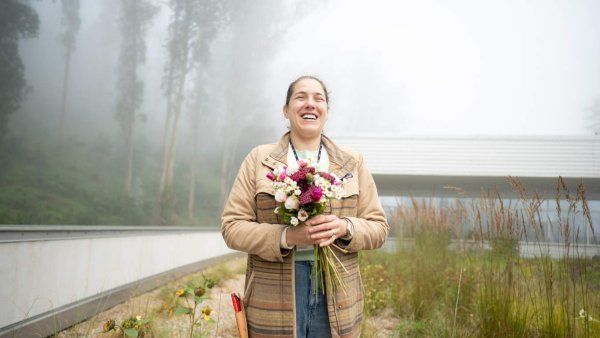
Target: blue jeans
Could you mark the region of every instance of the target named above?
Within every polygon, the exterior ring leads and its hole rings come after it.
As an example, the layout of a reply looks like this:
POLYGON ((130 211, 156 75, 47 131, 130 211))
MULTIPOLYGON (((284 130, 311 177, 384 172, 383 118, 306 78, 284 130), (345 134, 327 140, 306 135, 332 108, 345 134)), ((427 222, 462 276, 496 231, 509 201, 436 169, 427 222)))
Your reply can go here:
POLYGON ((313 282, 311 278, 311 271, 314 262, 310 261, 295 261, 295 296, 296 318, 296 328, 297 338, 322 338, 331 337, 326 297, 320 288, 316 296, 313 291, 313 282))

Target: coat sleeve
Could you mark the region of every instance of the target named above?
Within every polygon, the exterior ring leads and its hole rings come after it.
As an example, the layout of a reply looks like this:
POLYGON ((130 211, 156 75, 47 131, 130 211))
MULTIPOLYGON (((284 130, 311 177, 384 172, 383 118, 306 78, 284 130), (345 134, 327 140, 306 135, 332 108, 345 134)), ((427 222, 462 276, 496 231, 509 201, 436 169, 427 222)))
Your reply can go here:
POLYGON ((254 149, 244 160, 238 173, 223 211, 222 217, 221 232, 226 243, 229 248, 256 255, 265 260, 283 262, 283 257, 289 254, 292 250, 280 249, 280 240, 284 225, 278 224, 260 223, 256 222, 256 205, 255 201, 256 185, 255 175, 257 163, 257 149, 254 149))
POLYGON ((357 210, 357 217, 347 217, 353 224, 353 229, 354 233, 350 242, 340 243, 344 248, 350 252, 356 252, 360 250, 367 250, 376 249, 382 246, 388 234, 389 226, 383 209, 378 197, 377 189, 373 178, 371 174, 365 166, 362 155, 360 155, 357 166, 359 190, 357 210))

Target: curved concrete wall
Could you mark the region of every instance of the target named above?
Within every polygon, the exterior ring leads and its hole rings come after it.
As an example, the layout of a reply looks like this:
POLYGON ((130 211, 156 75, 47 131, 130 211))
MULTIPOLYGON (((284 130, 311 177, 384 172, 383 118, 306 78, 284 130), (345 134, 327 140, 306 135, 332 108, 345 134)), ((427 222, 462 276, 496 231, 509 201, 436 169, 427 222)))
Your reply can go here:
POLYGON ((81 227, 0 227, 0 329, 10 325, 118 287, 183 266, 232 253, 226 246, 218 229, 179 228, 167 227, 81 227))

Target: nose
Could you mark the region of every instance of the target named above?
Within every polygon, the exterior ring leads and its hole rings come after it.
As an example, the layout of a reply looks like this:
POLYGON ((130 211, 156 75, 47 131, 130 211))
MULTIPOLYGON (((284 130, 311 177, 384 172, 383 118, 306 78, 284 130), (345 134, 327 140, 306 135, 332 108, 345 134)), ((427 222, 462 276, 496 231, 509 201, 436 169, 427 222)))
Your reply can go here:
POLYGON ((316 102, 312 96, 308 96, 307 100, 306 101, 306 105, 307 109, 308 107, 313 108, 316 106, 316 102))

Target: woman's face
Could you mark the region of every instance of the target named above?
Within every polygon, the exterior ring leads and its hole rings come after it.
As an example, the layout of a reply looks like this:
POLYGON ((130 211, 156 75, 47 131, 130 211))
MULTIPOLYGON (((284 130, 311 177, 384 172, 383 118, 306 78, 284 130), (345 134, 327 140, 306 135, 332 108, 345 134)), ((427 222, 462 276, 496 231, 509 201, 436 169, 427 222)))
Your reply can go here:
POLYGON ((318 81, 311 79, 303 79, 295 84, 293 90, 289 103, 283 108, 284 116, 289 119, 292 132, 304 137, 318 137, 322 131, 328 116, 328 107, 324 90, 318 81))

